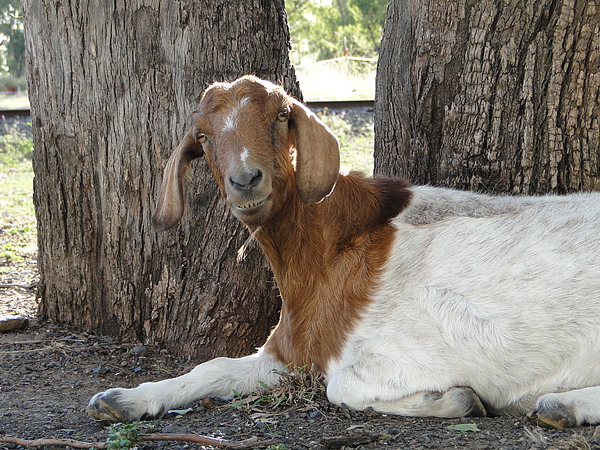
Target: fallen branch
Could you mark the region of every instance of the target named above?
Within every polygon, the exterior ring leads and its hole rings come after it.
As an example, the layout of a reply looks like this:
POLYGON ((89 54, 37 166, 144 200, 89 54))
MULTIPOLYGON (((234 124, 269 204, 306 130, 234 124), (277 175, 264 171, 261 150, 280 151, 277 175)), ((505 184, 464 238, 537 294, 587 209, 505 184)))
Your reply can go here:
POLYGON ((381 439, 381 435, 377 433, 365 433, 361 434, 345 435, 340 436, 326 437, 321 438, 321 444, 326 448, 338 448, 350 446, 351 447, 355 447, 361 445, 366 445, 381 439))
POLYGON ((231 449, 236 449, 240 450, 261 447, 266 447, 277 443, 278 441, 274 439, 259 441, 257 437, 253 437, 245 440, 236 442, 230 441, 226 441, 216 438, 214 438, 192 434, 168 434, 155 434, 141 435, 140 438, 145 441, 183 441, 209 445, 222 448, 231 449))
MULTIPOLYGON (((275 439, 260 441, 255 437, 250 438, 242 441, 234 442, 211 437, 192 434, 166 434, 154 434, 140 435, 139 439, 146 442, 155 441, 182 441, 214 446, 220 448, 242 450, 268 446, 279 442, 275 439)), ((75 448, 92 449, 105 449, 109 446, 105 443, 97 442, 92 443, 79 441, 68 439, 46 439, 26 440, 17 438, 0 436, 0 443, 10 443, 27 447, 32 448, 47 446, 67 446, 75 448)))
POLYGON ((59 446, 69 446, 75 448, 82 448, 86 449, 93 448, 102 449, 107 448, 107 445, 103 443, 91 443, 67 439, 63 440, 49 439, 26 440, 17 438, 7 437, 0 437, 0 443, 10 443, 27 447, 59 446))

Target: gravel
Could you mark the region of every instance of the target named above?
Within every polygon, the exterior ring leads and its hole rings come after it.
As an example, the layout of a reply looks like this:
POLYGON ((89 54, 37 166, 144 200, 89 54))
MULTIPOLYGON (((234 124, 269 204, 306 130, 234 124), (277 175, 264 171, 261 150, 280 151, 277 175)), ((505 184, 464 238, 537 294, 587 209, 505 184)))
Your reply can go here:
MULTIPOLYGON (((191 433, 238 442, 253 438, 266 442, 274 448, 287 449, 357 448, 366 449, 421 449, 452 448, 485 449, 600 449, 600 427, 585 427, 569 430, 546 430, 531 425, 522 417, 443 419, 398 417, 368 411, 356 412, 332 405, 327 401, 322 384, 317 380, 311 385, 302 381, 300 389, 293 383, 282 391, 275 391, 269 396, 277 398, 283 391, 288 399, 297 399, 277 406, 264 402, 265 394, 244 400, 236 399, 232 402, 206 399, 187 405, 160 420, 148 423, 153 428, 142 431, 156 433, 191 433), (307 392, 315 392, 312 398, 304 400, 307 392), (302 390, 302 395, 294 395, 294 388, 302 390)), ((91 420, 84 411, 87 402, 94 393, 112 387, 133 387, 140 383, 181 375, 192 369, 195 362, 173 356, 155 346, 125 342, 31 320, 31 326, 25 331, 0 335, 0 434, 26 439, 50 438, 102 442, 108 440, 109 428, 91 420)), ((171 449, 198 448, 184 442, 153 442, 144 444, 143 449, 166 448, 171 449)), ((5 448, 18 448, 13 443, 5 448)))

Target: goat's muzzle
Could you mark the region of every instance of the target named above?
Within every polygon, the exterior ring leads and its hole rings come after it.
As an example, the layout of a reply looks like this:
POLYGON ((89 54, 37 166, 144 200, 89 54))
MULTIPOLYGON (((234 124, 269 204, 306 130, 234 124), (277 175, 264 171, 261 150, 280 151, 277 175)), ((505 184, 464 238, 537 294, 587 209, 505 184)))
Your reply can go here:
POLYGON ((271 177, 267 172, 255 167, 250 167, 246 165, 242 165, 231 168, 226 171, 224 179, 226 199, 228 204, 235 216, 243 222, 249 225, 261 225, 264 220, 268 217, 272 204, 272 194, 271 177))

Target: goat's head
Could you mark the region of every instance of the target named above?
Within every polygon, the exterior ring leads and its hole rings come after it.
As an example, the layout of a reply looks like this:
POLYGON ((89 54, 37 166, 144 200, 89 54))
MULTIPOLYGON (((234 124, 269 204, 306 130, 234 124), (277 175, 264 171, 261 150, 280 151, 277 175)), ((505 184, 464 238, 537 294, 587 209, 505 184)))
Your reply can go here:
POLYGON ((325 125, 303 105, 285 93, 283 88, 248 75, 232 83, 215 83, 206 90, 192 118, 192 126, 167 163, 153 221, 156 230, 165 230, 175 225, 181 218, 184 207, 183 178, 192 160, 205 155, 222 194, 234 214, 247 225, 260 226, 281 207, 294 186, 301 201, 307 204, 319 202, 331 192, 337 182, 339 171, 339 148, 337 140, 325 125))

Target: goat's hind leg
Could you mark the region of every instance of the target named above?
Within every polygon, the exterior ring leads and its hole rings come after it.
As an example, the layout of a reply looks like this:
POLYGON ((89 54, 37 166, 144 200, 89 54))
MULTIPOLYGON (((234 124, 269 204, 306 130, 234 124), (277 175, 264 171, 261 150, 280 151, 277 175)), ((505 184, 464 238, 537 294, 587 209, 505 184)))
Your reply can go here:
POLYGON ((453 387, 444 392, 421 392, 393 401, 379 401, 373 402, 372 406, 374 410, 384 413, 412 416, 426 417, 426 416, 447 418, 466 417, 474 416, 477 417, 484 417, 487 415, 486 410, 481 400, 472 388, 460 386, 461 387, 453 387))
POLYGON ((367 368, 368 364, 359 363, 341 370, 332 377, 327 386, 327 394, 330 401, 339 405, 343 403, 353 410, 363 410, 370 407, 381 413, 418 417, 436 417, 449 418, 471 416, 486 416, 486 410, 481 400, 472 388, 459 386, 450 388, 443 392, 424 390, 410 394, 406 394, 397 389, 392 388, 393 384, 383 379, 374 379, 373 375, 367 368))
POLYGON ((571 427, 583 425, 596 425, 600 424, 600 386, 598 386, 558 393, 552 393, 546 394, 540 397, 537 402, 534 410, 528 414, 529 420, 538 425, 546 427, 561 428, 571 427))

